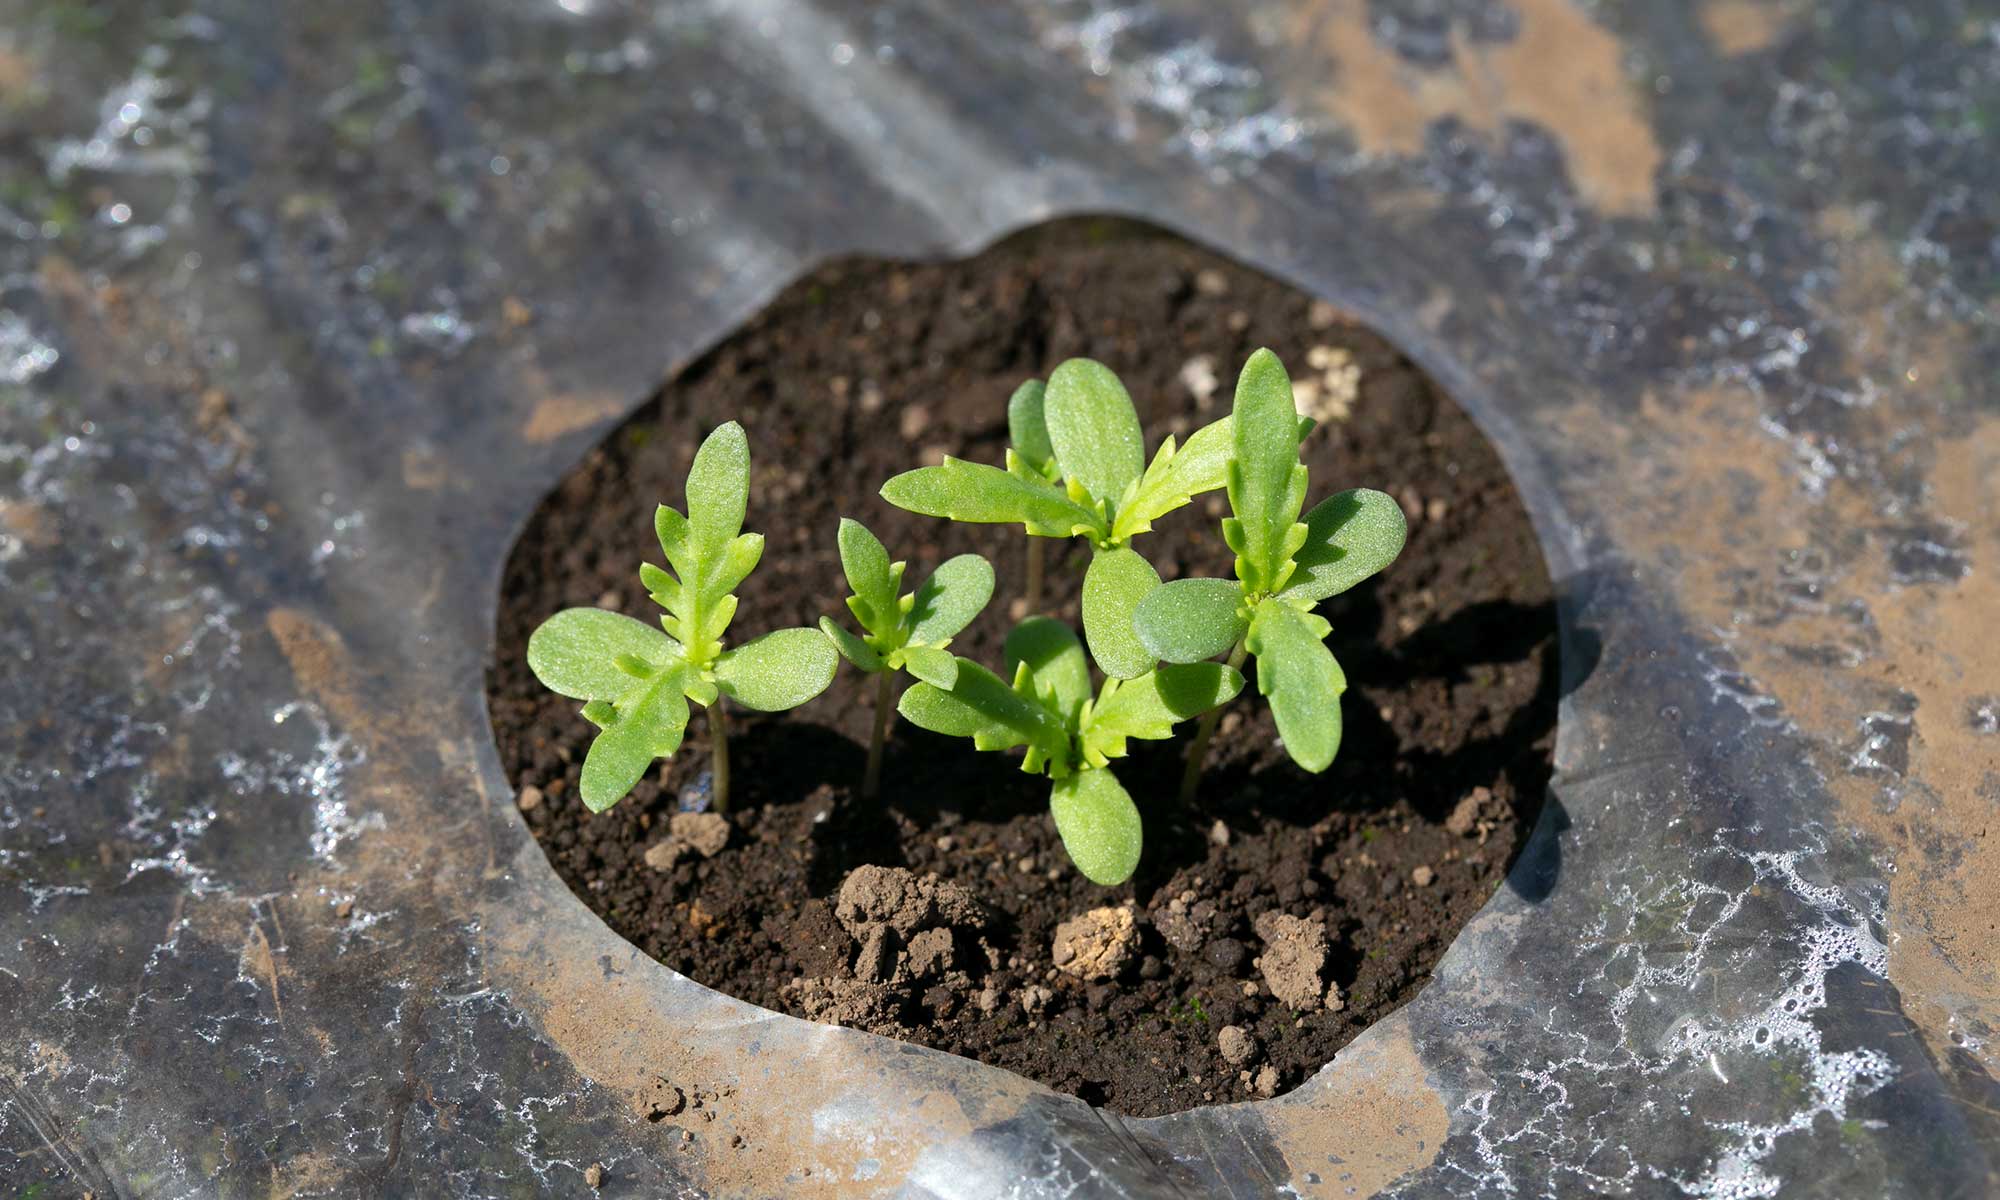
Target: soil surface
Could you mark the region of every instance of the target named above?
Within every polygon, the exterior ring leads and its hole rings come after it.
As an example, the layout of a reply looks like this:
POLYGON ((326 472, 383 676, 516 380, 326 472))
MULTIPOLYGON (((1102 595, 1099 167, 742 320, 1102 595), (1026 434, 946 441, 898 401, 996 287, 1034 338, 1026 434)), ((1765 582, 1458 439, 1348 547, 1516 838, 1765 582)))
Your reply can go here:
MULTIPOLYGON (((1414 996, 1460 926, 1496 891, 1536 814, 1550 770, 1557 695, 1553 592, 1524 510, 1494 451, 1470 420, 1395 349, 1322 302, 1171 238, 1110 221, 1055 225, 958 264, 836 264, 790 288, 741 332, 688 368, 579 466, 534 515, 507 566, 488 694, 499 746, 529 824, 562 878, 618 932, 672 968, 716 989, 779 1011, 871 1029, 1007 1068, 1132 1116, 1271 1095, 1298 1085, 1366 1027, 1414 996), (856 796, 872 711, 873 681, 845 666, 823 698, 789 715, 731 714, 735 799, 727 818, 673 819, 709 761, 705 720, 696 716, 683 751, 610 812, 590 817, 575 793, 592 726, 534 680, 523 660, 528 633, 562 606, 601 605, 652 621, 637 564, 662 560, 651 533, 654 504, 684 505, 682 481, 698 441, 721 420, 742 418, 753 446, 750 528, 768 535, 764 561, 742 589, 735 639, 846 612, 834 532, 843 514, 867 523, 918 580, 954 552, 983 552, 1000 574, 995 600, 952 649, 995 667, 1019 601, 1025 541, 1017 528, 955 525, 900 512, 876 495, 887 476, 946 454, 997 464, 1005 453, 1005 399, 1018 383, 1078 354, 1104 360, 1127 382, 1147 427, 1148 447, 1227 413, 1236 371, 1258 345, 1278 351, 1320 427, 1308 438, 1309 504, 1335 489, 1370 485, 1397 495, 1411 521, 1408 548, 1384 574, 1321 606, 1348 679, 1344 746, 1331 770, 1314 777, 1290 764, 1252 684, 1224 716, 1195 807, 1174 803, 1182 740, 1135 745, 1117 770, 1146 816, 1146 853, 1132 882, 1100 889, 1070 868, 1047 813, 1048 781, 1019 772, 1016 759, 896 724, 877 802, 856 796)), ((1230 574, 1219 493, 1200 498, 1138 542, 1166 577, 1230 574)), ((1086 547, 1049 541, 1052 611, 1073 624, 1086 547)))

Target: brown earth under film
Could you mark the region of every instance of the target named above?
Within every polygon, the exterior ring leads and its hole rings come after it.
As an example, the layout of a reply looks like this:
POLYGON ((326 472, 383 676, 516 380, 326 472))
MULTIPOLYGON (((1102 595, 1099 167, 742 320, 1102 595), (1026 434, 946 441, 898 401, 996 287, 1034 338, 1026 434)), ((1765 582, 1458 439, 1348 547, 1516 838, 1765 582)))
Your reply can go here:
MULTIPOLYGON (((545 499, 507 564, 489 696, 499 746, 533 831, 560 875, 614 930, 669 966, 716 989, 776 1010, 858 1026, 982 1060, 1134 1116, 1251 1098, 1295 1087, 1368 1025, 1412 998, 1459 927, 1492 895, 1533 820, 1549 773, 1557 684, 1552 590, 1525 513, 1495 453, 1467 417, 1396 351, 1325 304, 1177 240, 1100 220, 1059 225, 956 264, 837 264, 790 288, 743 330, 677 377, 545 499), (655 503, 684 504, 682 482, 698 440, 723 419, 743 419, 754 454, 749 527, 767 535, 764 561, 742 589, 736 636, 847 614, 834 534, 841 515, 865 521, 918 580, 950 554, 977 550, 996 564, 998 593, 952 650, 996 667, 1019 599, 1025 541, 1016 528, 957 525, 900 512, 876 495, 887 476, 946 454, 997 463, 1005 451, 1004 400, 1018 383, 1078 354, 1106 361, 1126 380, 1153 444, 1226 413, 1236 370, 1254 347, 1269 345, 1291 368, 1302 409, 1324 419, 1305 447, 1315 496, 1361 484, 1393 492, 1411 519, 1409 547, 1384 575, 1322 606, 1350 681, 1341 758, 1318 777, 1288 763, 1262 702, 1248 695, 1229 707, 1193 807, 1174 803, 1182 741, 1139 745, 1116 769, 1146 815, 1146 852, 1132 882, 1095 887, 1070 868, 1047 814, 1047 784, 1004 757, 897 722, 877 802, 856 795, 871 715, 873 683, 845 666, 825 696, 790 715, 731 714, 735 799, 726 824, 673 819, 677 795, 708 767, 707 724, 697 715, 683 751, 608 813, 590 817, 575 794, 592 727, 535 681, 523 662, 527 634, 560 607, 599 604, 653 620, 636 566, 659 557, 650 528, 655 503)), ((1162 521, 1139 545, 1167 576, 1228 574, 1219 492, 1162 521)), ((1074 624, 1085 546, 1048 542, 1054 612, 1074 624)))

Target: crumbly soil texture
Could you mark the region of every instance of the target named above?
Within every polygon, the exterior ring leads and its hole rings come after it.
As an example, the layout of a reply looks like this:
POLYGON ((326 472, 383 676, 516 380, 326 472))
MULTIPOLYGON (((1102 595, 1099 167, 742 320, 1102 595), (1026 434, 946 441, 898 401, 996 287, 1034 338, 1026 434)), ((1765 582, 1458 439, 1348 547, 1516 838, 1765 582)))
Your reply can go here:
MULTIPOLYGON (((1363 1029, 1414 996, 1460 926, 1498 889, 1540 805, 1550 769, 1558 686, 1552 589, 1522 504, 1493 449, 1464 413, 1395 349, 1328 304, 1173 238, 1121 223, 1087 220, 1042 228, 970 260, 939 264, 834 264, 788 289, 746 327, 681 372, 544 500, 507 563, 488 689, 497 740, 530 827, 568 886, 619 933, 670 967, 724 993, 802 1017, 839 1022, 979 1059, 1135 1117, 1273 1095, 1302 1083, 1363 1029), (528 672, 524 645, 535 624, 564 606, 599 605, 654 620, 637 565, 662 560, 652 534, 654 505, 684 506, 683 480, 697 444, 719 422, 742 419, 754 453, 749 527, 768 536, 762 564, 741 589, 734 637, 846 615, 835 533, 840 516, 862 519, 919 580, 952 553, 982 552, 1000 576, 995 600, 951 648, 999 669, 1003 635, 1020 612, 1026 541, 1018 528, 951 524, 898 511, 877 496, 889 475, 946 456, 1001 463, 1008 394, 1073 355, 1097 358, 1121 374, 1140 410, 1150 446, 1227 414, 1237 369, 1259 345, 1278 351, 1319 427, 1306 442, 1310 499, 1356 485, 1390 491, 1409 515, 1409 545, 1387 572, 1322 606, 1349 683, 1339 759, 1319 776, 1291 765, 1252 683, 1223 716, 1196 803, 1176 803, 1181 740, 1141 744, 1116 768, 1144 814, 1146 848, 1135 878, 1117 888, 1096 887, 1070 867, 1047 812, 1048 785, 1007 756, 896 724, 876 801, 859 797, 874 682, 845 666, 824 697, 788 715, 731 714, 733 808, 723 816, 686 814, 710 761, 706 722, 697 714, 683 749, 608 813, 590 816, 576 794, 593 728, 528 672)), ((1164 520, 1139 546, 1168 577, 1230 574, 1219 491, 1164 520)), ((1049 541, 1049 611, 1074 623, 1086 546, 1049 541)))

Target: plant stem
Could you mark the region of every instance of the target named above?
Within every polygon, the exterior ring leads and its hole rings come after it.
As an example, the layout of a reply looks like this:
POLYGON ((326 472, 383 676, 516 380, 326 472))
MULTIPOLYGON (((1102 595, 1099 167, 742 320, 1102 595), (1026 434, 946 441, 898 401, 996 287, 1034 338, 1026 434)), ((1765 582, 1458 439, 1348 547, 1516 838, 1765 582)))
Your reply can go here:
MULTIPOLYGON (((1184 806, 1192 802, 1198 789, 1208 746, 1224 706, 1217 705, 1202 716, 1196 736, 1187 753, 1179 800, 1184 806)), ((1247 631, 1233 649, 1227 663, 1233 669, 1240 669, 1247 657, 1247 631)))
POLYGON ((727 812, 729 807, 729 786, 730 780, 727 721, 724 709, 725 699, 719 695, 707 711, 711 740, 712 766, 711 770, 712 806, 717 813, 727 812))
POLYGON ((862 784, 862 796, 872 799, 878 794, 881 768, 887 732, 894 712, 891 703, 892 671, 884 669, 878 675, 873 732, 862 784))
POLYGON ((1044 539, 1031 536, 1027 540, 1027 564, 1024 596, 1026 615, 1036 615, 1040 609, 1043 584, 1045 553, 1044 539))

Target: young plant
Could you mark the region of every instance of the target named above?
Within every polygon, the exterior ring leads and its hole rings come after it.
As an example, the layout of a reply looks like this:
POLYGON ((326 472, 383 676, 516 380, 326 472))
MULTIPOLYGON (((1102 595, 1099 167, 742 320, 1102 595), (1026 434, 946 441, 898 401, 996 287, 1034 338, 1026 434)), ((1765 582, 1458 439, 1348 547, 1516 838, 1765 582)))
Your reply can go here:
MULTIPOLYGON (((1235 580, 1185 579, 1157 586, 1137 604, 1133 619, 1136 636, 1150 653, 1169 663, 1192 663, 1226 653, 1233 668, 1255 655, 1259 690, 1270 705, 1281 737, 1292 760, 1313 773, 1322 771, 1335 759, 1342 733, 1339 698, 1346 688, 1345 674, 1324 641, 1332 626, 1312 610, 1320 601, 1352 587, 1390 564, 1404 545, 1407 524, 1399 505, 1383 492, 1357 488, 1330 496, 1300 519, 1309 473, 1298 457, 1301 434, 1288 377, 1276 354, 1261 348, 1249 358, 1238 381, 1231 423, 1233 447, 1225 482, 1232 515, 1221 523, 1224 540, 1235 553, 1235 580)), ((1189 750, 1182 788, 1183 801, 1193 796, 1217 712, 1206 715, 1189 750)))
MULTIPOLYGON (((1094 360, 1076 358, 1057 366, 1045 386, 1034 380, 1018 389, 1009 404, 1010 448, 1006 470, 947 457, 943 465, 909 471, 887 481, 881 495, 905 510, 971 523, 1021 523, 1031 538, 1086 537, 1094 549, 1081 594, 1081 615, 1091 655, 1107 676, 1129 680, 1145 674, 1158 660, 1133 634, 1133 609, 1161 581, 1156 570, 1128 545, 1133 537, 1151 530, 1153 521, 1191 501, 1192 496, 1224 486, 1232 443, 1227 418, 1198 430, 1181 446, 1170 435, 1147 464, 1138 416, 1126 390, 1112 371, 1094 360)), ((1039 600, 1038 579, 1029 603, 1039 600)))
POLYGON ((1137 807, 1109 768, 1109 761, 1126 755, 1128 738, 1156 740, 1171 737, 1174 724, 1218 707, 1240 692, 1244 679, 1234 667, 1212 662, 1159 666, 1130 679, 1107 678, 1093 698, 1089 663, 1075 634, 1065 624, 1048 617, 1029 617, 1010 632, 1004 648, 1012 685, 971 660, 959 659, 956 681, 948 688, 921 681, 903 693, 898 710, 915 725, 941 734, 972 738, 977 749, 999 751, 1026 746, 1022 770, 1051 777, 1051 811, 1066 850, 1081 873, 1107 887, 1129 879, 1141 855, 1142 831, 1137 807))
POLYGON ((542 684, 563 696, 586 701, 581 714, 599 728, 582 765, 581 794, 587 809, 599 813, 626 796, 656 758, 671 757, 683 740, 691 700, 707 708, 711 734, 714 807, 726 811, 730 795, 725 697, 759 712, 790 709, 820 694, 832 680, 838 659, 832 644, 816 629, 779 629, 731 649, 722 638, 738 606, 734 590, 755 568, 763 552, 763 535, 741 533, 749 492, 749 450, 742 426, 732 421, 715 429, 698 449, 686 481, 687 516, 663 504, 656 509, 655 530, 671 571, 644 562, 639 574, 653 601, 667 610, 659 630, 619 613, 577 607, 554 614, 532 633, 526 657, 542 684))
POLYGON ((891 562, 881 542, 861 523, 844 517, 839 525, 838 542, 843 571, 853 593, 845 602, 865 632, 858 637, 825 616, 819 625, 840 655, 859 669, 877 677, 874 726, 862 786, 864 796, 873 797, 878 791, 883 749, 892 709, 890 691, 894 672, 904 670, 916 678, 947 690, 957 682, 958 662, 945 647, 987 604, 995 587, 992 566, 978 554, 962 554, 943 563, 915 593, 899 593, 906 563, 891 562))

